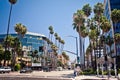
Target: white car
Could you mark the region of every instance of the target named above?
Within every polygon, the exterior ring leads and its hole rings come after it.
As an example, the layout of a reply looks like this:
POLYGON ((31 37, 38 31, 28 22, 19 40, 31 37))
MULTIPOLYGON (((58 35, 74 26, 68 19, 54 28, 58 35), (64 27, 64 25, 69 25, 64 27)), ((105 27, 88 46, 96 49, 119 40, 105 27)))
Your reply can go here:
POLYGON ((11 68, 9 67, 0 67, 0 73, 7 73, 11 72, 11 68))

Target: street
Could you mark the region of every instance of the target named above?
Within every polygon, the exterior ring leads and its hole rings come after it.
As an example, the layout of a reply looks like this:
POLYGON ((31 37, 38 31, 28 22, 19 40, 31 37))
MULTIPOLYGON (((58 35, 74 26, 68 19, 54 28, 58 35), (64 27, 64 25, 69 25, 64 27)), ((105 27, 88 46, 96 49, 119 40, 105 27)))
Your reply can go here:
POLYGON ((115 78, 112 76, 108 79, 108 77, 104 75, 104 77, 99 76, 99 77, 95 75, 81 75, 74 78, 73 74, 73 70, 65 70, 63 71, 54 71, 48 72, 38 71, 34 71, 31 73, 24 73, 14 72, 2 74, 0 74, 0 80, 113 80, 117 80, 117 78, 115 78))
POLYGON ((0 80, 72 80, 73 76, 73 70, 68 70, 64 71, 54 71, 48 72, 38 71, 34 71, 31 73, 24 73, 14 72, 2 74, 0 74, 0 80))

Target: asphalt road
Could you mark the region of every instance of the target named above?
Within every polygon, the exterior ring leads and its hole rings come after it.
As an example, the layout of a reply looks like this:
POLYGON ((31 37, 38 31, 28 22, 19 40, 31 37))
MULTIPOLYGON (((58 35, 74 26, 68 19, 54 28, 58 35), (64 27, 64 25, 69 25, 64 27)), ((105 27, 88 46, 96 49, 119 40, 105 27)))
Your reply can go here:
POLYGON ((46 72, 38 71, 34 71, 31 73, 24 73, 14 72, 2 74, 0 74, 0 80, 72 80, 73 78, 73 70, 68 70, 64 71, 56 71, 46 72))

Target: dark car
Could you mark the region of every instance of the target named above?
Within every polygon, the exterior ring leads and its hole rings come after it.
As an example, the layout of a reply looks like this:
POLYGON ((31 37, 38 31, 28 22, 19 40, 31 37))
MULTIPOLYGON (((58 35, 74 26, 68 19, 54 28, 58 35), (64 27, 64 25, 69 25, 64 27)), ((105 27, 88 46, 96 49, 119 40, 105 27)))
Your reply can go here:
POLYGON ((30 68, 24 68, 20 70, 20 73, 31 73, 32 71, 32 69, 30 68))

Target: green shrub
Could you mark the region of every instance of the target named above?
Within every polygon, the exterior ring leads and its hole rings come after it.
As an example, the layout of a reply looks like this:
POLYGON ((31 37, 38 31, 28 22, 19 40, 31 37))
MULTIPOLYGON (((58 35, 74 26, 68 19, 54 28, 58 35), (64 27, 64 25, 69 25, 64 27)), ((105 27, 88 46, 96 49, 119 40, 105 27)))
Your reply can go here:
POLYGON ((120 74, 120 69, 118 69, 118 74, 120 74))
POLYGON ((16 71, 20 70, 21 67, 20 64, 15 64, 14 70, 16 71))
POLYGON ((115 75, 115 74, 114 70, 111 70, 111 75, 115 75))
POLYGON ((108 73, 108 71, 103 71, 103 75, 107 75, 108 73))
POLYGON ((96 70, 95 72, 94 70, 90 68, 83 71, 84 76, 85 75, 91 75, 96 74, 96 70))

